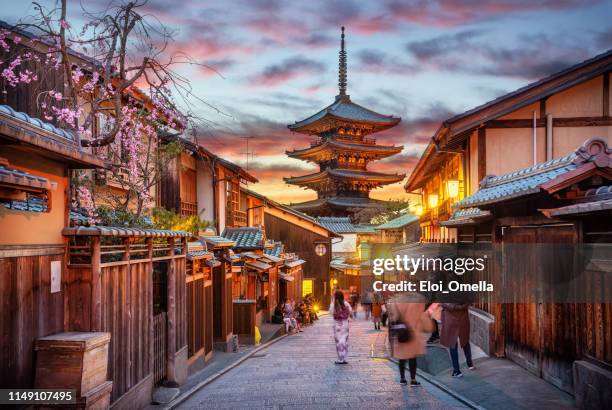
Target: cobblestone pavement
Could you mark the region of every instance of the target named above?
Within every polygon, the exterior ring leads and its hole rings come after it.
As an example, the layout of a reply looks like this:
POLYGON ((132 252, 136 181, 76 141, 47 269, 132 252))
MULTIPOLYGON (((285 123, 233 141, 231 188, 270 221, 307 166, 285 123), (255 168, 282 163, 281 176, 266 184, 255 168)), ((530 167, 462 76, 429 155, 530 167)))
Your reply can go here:
POLYGON ((289 336, 265 349, 203 388, 178 407, 182 409, 240 408, 301 409, 354 408, 370 409, 407 408, 444 409, 465 408, 462 404, 442 391, 422 380, 422 387, 400 386, 397 366, 385 359, 385 331, 375 331, 371 323, 362 319, 352 322, 350 331, 348 365, 334 365, 336 356, 331 326, 333 320, 328 316, 324 316, 318 322, 301 333, 289 336))

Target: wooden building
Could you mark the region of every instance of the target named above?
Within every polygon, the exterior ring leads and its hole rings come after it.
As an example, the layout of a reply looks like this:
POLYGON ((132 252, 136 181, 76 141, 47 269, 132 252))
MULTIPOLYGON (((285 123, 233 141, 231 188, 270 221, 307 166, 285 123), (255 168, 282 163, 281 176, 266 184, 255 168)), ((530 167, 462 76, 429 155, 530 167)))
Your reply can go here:
POLYGON ((505 174, 485 178, 479 191, 456 203, 457 211, 444 225, 458 228, 459 252, 497 252, 499 263, 490 265, 483 275, 484 279, 503 287, 505 293, 494 298, 486 297, 478 300, 477 307, 488 313, 494 322, 490 326, 490 347, 493 353, 507 356, 538 376, 575 395, 581 408, 608 408, 612 403, 604 392, 612 383, 609 368, 612 363, 612 297, 610 293, 609 268, 612 260, 612 151, 604 139, 592 138, 568 155, 505 174))
POLYGON ((0 384, 7 388, 34 388, 35 353, 33 344, 37 338, 65 331, 69 314, 66 310, 67 290, 65 286, 67 273, 66 242, 61 230, 69 224, 70 204, 70 169, 103 168, 105 163, 83 151, 74 135, 21 112, 14 111, 10 106, 1 105, 0 110, 0 301, 0 330, 2 338, 0 384))
POLYGON ((522 167, 526 167, 569 154, 589 136, 600 136, 610 143, 612 136, 610 73, 612 69, 612 50, 551 75, 485 104, 443 121, 422 155, 405 186, 407 192, 419 194, 422 200, 420 207, 423 240, 433 242, 454 242, 458 241, 456 229, 439 224, 451 216, 454 203, 478 191, 480 182, 488 175, 499 175, 522 167))
POLYGON ((303 280, 301 284, 296 284, 296 289, 301 289, 301 293, 295 293, 296 300, 308 294, 312 294, 320 300, 328 298, 331 294, 330 269, 332 243, 339 240, 341 236, 323 226, 314 218, 285 205, 279 203, 247 189, 243 189, 245 195, 259 199, 259 205, 248 212, 258 212, 259 216, 252 215, 248 218, 263 218, 263 226, 265 230, 267 239, 282 243, 286 252, 296 255, 297 259, 305 261, 302 267, 303 280))
POLYGON ((345 216, 365 207, 383 207, 385 202, 369 198, 369 192, 373 189, 403 180, 405 175, 380 173, 370 171, 366 168, 369 162, 400 153, 403 147, 378 145, 375 138, 368 135, 391 128, 400 123, 400 118, 380 114, 352 102, 347 92, 347 66, 344 33, 344 26, 342 30, 339 69, 339 93, 332 104, 312 116, 288 126, 289 130, 316 137, 307 148, 286 152, 289 157, 311 162, 319 166, 319 172, 303 176, 284 178, 287 183, 315 190, 318 199, 291 205, 294 209, 315 216, 345 216))
POLYGON ((379 243, 386 243, 398 245, 403 245, 420 241, 421 235, 419 223, 419 217, 410 213, 406 213, 373 228, 381 234, 379 243))

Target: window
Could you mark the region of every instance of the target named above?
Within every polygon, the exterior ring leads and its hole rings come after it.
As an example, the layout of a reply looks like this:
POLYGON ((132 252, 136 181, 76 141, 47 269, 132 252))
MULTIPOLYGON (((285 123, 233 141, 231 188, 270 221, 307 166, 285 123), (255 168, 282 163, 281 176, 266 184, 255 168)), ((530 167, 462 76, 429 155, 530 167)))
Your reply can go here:
POLYGON ((197 215, 197 182, 196 171, 189 169, 181 171, 180 179, 181 210, 181 215, 186 216, 197 215))
POLYGON ((302 297, 306 296, 306 295, 314 293, 313 292, 313 279, 304 279, 302 283, 302 297))

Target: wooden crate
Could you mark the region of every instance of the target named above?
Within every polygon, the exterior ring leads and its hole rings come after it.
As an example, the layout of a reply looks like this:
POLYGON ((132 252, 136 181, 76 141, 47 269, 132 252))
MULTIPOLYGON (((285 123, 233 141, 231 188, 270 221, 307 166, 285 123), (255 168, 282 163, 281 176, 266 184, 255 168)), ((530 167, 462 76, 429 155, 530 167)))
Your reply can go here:
POLYGON ((113 384, 107 381, 108 353, 110 333, 100 332, 65 332, 43 337, 36 340, 35 349, 37 353, 35 384, 35 388, 56 388, 75 389, 77 398, 86 398, 93 395, 99 401, 100 391, 110 393, 113 384))

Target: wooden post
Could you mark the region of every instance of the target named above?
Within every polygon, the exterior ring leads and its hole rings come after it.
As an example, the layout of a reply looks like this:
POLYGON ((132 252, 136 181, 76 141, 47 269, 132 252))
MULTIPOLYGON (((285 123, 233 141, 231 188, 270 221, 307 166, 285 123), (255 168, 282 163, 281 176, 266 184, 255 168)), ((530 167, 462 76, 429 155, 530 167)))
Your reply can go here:
POLYGON ((145 302, 148 305, 145 310, 146 316, 145 324, 147 327, 149 333, 147 350, 148 352, 148 374, 152 374, 154 366, 154 348, 153 344, 154 338, 153 311, 153 288, 152 284, 153 270, 153 237, 149 237, 144 240, 147 246, 147 251, 148 267, 147 271, 150 279, 147 285, 145 302))
MULTIPOLYGON (((168 258, 167 285, 167 356, 167 379, 171 382, 176 382, 176 378, 174 362, 176 350, 176 330, 177 325, 176 320, 176 276, 174 258, 168 258)), ((168 239, 168 244, 170 248, 169 256, 173 256, 175 244, 175 238, 173 237, 168 239)))
POLYGON ((100 236, 91 236, 91 301, 90 305, 91 309, 90 331, 102 331, 102 315, 101 296, 102 298, 101 289, 101 261, 100 236))
POLYGON ((483 180, 486 175, 486 128, 480 127, 478 130, 477 151, 478 161, 478 181, 479 183, 483 180))

